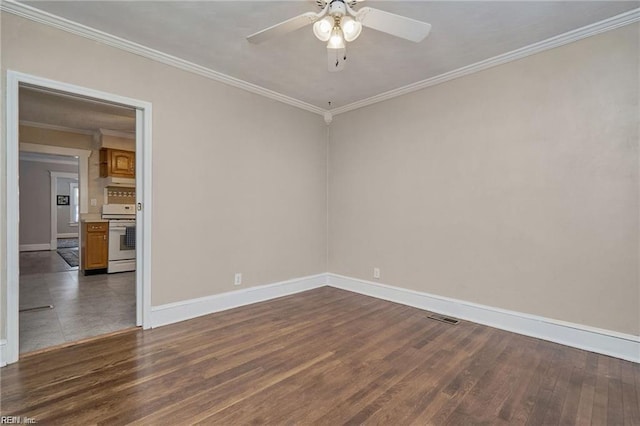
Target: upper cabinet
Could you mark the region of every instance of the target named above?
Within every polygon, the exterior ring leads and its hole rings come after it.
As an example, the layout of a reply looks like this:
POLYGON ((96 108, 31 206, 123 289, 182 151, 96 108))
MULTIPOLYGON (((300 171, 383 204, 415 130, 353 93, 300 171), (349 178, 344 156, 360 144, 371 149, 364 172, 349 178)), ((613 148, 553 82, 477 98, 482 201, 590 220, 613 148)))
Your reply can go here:
POLYGON ((102 148, 100 151, 100 177, 108 177, 110 176, 117 177, 135 178, 135 152, 108 148, 102 148))

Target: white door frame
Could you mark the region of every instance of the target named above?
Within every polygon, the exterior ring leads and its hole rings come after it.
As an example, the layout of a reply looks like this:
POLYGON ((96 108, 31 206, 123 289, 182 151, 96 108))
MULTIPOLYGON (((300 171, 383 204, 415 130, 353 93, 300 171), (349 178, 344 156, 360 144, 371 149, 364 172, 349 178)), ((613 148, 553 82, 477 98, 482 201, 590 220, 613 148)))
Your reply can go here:
MULTIPOLYGON (((42 157, 27 157, 28 154, 38 154, 64 156, 74 158, 74 161, 69 160, 67 164, 75 164, 78 168, 78 172, 71 176, 78 180, 80 192, 80 214, 88 213, 88 163, 92 150, 77 149, 55 146, 27 143, 19 143, 19 150, 20 161, 38 161, 45 162, 42 157)), ((52 175, 50 188, 52 208, 51 209, 50 220, 51 224, 50 241, 48 245, 49 250, 57 250, 57 209, 55 208, 54 187, 55 181, 52 175)), ((50 171, 50 173, 57 173, 59 177, 64 177, 62 172, 54 172, 50 171)), ((56 163, 64 161, 52 160, 56 163)))
MULTIPOLYGON (((57 190, 58 178, 78 179, 79 177, 78 173, 70 173, 50 171, 50 178, 51 182, 50 187, 50 196, 51 212, 50 216, 51 222, 51 227, 50 244, 51 250, 57 250, 57 245, 58 234, 57 230, 58 224, 57 201, 57 190)), ((74 195, 70 194, 70 198, 74 195)), ((78 256, 82 256, 79 252, 78 256)), ((78 233, 79 231, 79 225, 78 227, 78 233)))
MULTIPOLYGON (((50 195, 51 193, 51 209, 50 220, 51 224, 49 249, 52 250, 57 250, 57 213, 55 193, 56 193, 57 178, 62 177, 73 178, 78 180, 80 196, 79 204, 80 215, 88 212, 88 160, 92 150, 77 149, 55 146, 27 143, 19 143, 19 153, 33 153, 49 155, 64 156, 75 158, 75 164, 78 168, 78 172, 74 173, 69 173, 49 171, 51 178, 50 195)), ((74 161, 69 160, 69 164, 74 163, 74 161)))
MULTIPOLYGON (((78 177, 81 197, 80 200, 80 214, 88 213, 88 162, 92 151, 88 150, 62 147, 58 146, 47 145, 28 143, 19 143, 19 151, 24 152, 28 152, 42 154, 46 154, 62 156, 77 157, 78 161, 78 177)), ((8 133, 10 126, 7 120, 8 133)), ((6 143, 9 143, 8 138, 6 143)))
POLYGON ((62 82, 39 77, 7 69, 6 90, 6 141, 7 145, 6 160, 6 218, 7 222, 6 245, 7 289, 6 309, 0 309, 6 316, 6 363, 12 363, 19 360, 19 244, 18 240, 19 212, 18 174, 19 156, 19 118, 18 114, 19 88, 21 84, 31 85, 128 106, 136 109, 136 167, 137 173, 136 194, 139 210, 137 214, 137 254, 136 277, 137 313, 136 324, 146 329, 150 328, 151 297, 151 158, 152 136, 151 132, 152 114, 152 107, 151 103, 62 82))

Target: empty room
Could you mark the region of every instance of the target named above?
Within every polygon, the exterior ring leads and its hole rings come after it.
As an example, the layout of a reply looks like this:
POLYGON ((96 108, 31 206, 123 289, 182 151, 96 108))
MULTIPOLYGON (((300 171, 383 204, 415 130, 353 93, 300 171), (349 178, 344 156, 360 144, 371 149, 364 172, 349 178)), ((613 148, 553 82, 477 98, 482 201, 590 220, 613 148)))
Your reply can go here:
POLYGON ((0 413, 2 423, 79 424, 157 424, 640 425, 640 2, 634 1, 44 1, 0 1, 0 57, 2 84, 0 171, 0 413), (42 176, 36 199, 31 168, 42 176), (23 218, 41 215, 37 230, 23 218), (73 245, 55 252, 72 233, 73 245))

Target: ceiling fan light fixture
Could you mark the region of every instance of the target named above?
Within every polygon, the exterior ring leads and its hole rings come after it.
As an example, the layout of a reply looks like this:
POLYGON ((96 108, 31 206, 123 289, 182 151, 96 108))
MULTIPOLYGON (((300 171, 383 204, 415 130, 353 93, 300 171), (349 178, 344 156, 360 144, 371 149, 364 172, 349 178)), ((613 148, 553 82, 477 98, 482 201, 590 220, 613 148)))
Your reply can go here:
POLYGON ((342 30, 339 26, 335 26, 332 31, 327 46, 328 49, 345 49, 345 41, 342 30))
POLYGON ((248 36, 247 40, 251 43, 257 44, 311 25, 315 36, 320 40, 326 43, 329 71, 333 72, 343 70, 347 59, 346 52, 346 43, 356 40, 364 27, 417 43, 423 40, 430 33, 431 25, 411 18, 369 7, 360 7, 356 10, 351 9, 364 0, 317 0, 316 3, 323 9, 318 12, 307 12, 276 24, 248 36))
POLYGON ((331 36, 333 27, 334 26, 334 22, 333 18, 329 16, 325 16, 324 18, 317 21, 313 24, 313 32, 316 37, 321 41, 328 41, 331 36))
POLYGON ((344 35, 344 39, 348 42, 354 41, 360 34, 362 30, 362 24, 349 16, 344 16, 341 20, 341 27, 344 35))

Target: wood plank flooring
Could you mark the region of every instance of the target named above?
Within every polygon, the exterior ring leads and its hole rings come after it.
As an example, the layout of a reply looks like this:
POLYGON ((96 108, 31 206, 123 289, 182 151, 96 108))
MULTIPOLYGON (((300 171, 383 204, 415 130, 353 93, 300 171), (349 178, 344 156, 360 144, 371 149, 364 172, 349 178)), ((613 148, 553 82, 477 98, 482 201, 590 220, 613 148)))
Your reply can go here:
POLYGON ((520 425, 558 424, 563 425, 640 425, 640 365, 466 322, 451 325, 428 319, 425 311, 327 287, 147 331, 136 331, 28 357, 0 370, 1 415, 28 416, 43 424, 209 424, 232 425, 257 424, 310 424, 459 425, 463 424, 520 425))

